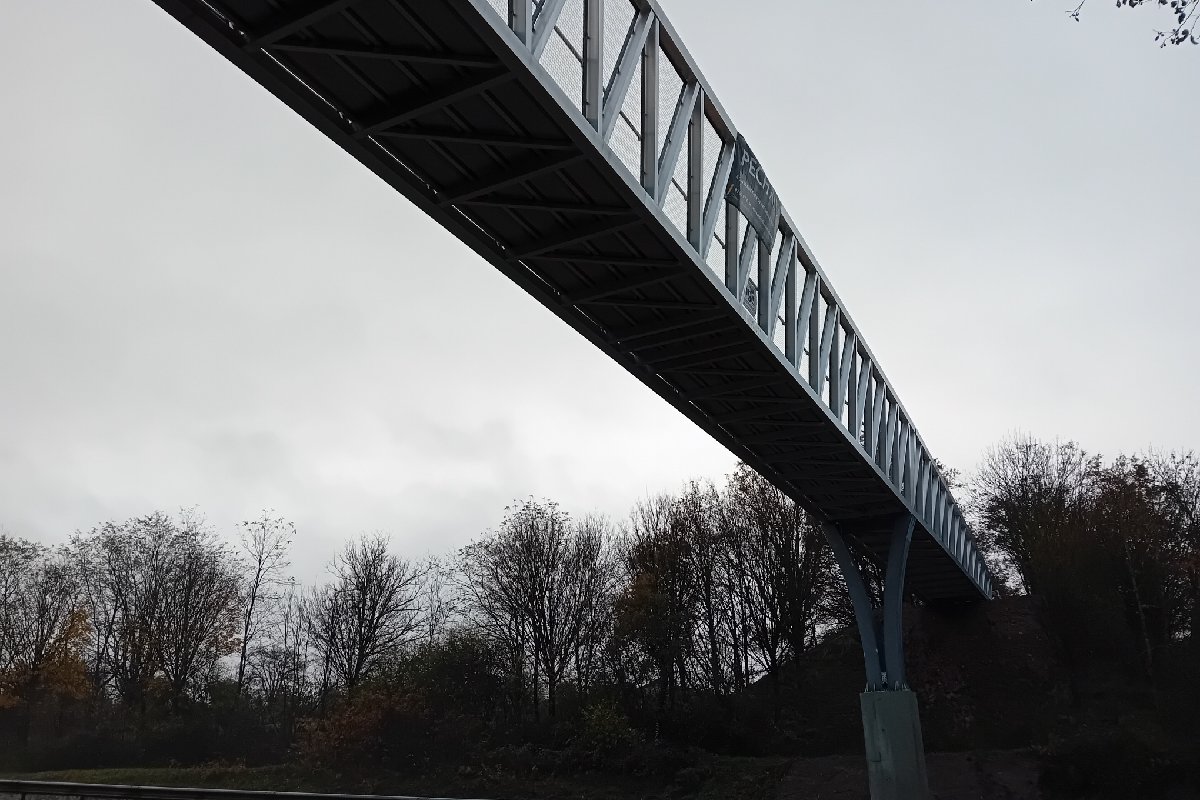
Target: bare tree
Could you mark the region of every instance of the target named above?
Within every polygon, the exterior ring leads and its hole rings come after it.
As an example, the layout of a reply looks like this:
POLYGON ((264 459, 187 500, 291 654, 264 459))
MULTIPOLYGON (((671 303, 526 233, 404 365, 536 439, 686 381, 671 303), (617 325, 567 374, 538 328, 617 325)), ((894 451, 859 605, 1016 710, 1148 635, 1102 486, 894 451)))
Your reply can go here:
POLYGON ((331 584, 318 589, 310 598, 308 611, 314 645, 331 675, 347 689, 352 690, 389 658, 397 656, 414 640, 421 627, 419 600, 421 575, 412 563, 389 553, 386 536, 373 533, 348 544, 331 566, 334 578, 331 584))
POLYGON ((1200 644, 1200 459, 1192 452, 1179 453, 1152 453, 1145 459, 1149 469, 1162 489, 1166 513, 1170 516, 1172 526, 1176 533, 1183 605, 1179 610, 1180 618, 1172 624, 1176 636, 1190 635, 1194 643, 1200 644))
POLYGON ((108 522, 87 534, 77 534, 72 541, 72 553, 82 579, 84 600, 93 624, 91 672, 99 690, 110 685, 129 706, 144 710, 150 681, 159 675, 166 679, 172 704, 176 707, 187 692, 196 688, 201 677, 211 672, 221 657, 236 651, 237 569, 231 553, 197 515, 184 512, 177 523, 164 513, 157 512, 121 523, 108 522))
POLYGON ((454 593, 453 568, 444 559, 434 556, 429 556, 419 569, 422 576, 420 591, 423 616, 423 637, 426 643, 431 646, 445 637, 451 621, 457 611, 459 603, 454 593))
POLYGON ((693 563, 693 543, 677 517, 675 500, 666 494, 637 503, 631 515, 622 544, 626 583, 617 603, 619 631, 636 643, 654 666, 657 676, 660 705, 673 707, 678 690, 686 690, 689 684, 689 662, 692 656, 696 615, 696 575, 693 563))
POLYGON ((534 706, 536 716, 541 682, 544 676, 548 712, 553 716, 557 710, 557 688, 586 651, 593 655, 596 643, 587 638, 597 630, 597 598, 606 595, 604 526, 594 519, 577 526, 555 503, 527 500, 509 511, 497 532, 463 550, 460 561, 465 580, 465 593, 472 612, 510 652, 523 652, 528 645, 534 706))
POLYGON ((611 525, 607 518, 597 515, 586 515, 575 523, 574 568, 577 572, 579 628, 576 636, 573 668, 580 695, 586 697, 601 668, 605 651, 612 634, 617 565, 612 547, 613 535, 611 525))
POLYGON ((1045 576, 1039 574, 1038 565, 1045 562, 1040 553, 1060 548, 1060 535, 1074 527, 1086 512, 1093 496, 1092 481, 1100 462, 1072 442, 1045 443, 1024 435, 1018 435, 987 451, 973 482, 971 505, 980 522, 977 537, 985 548, 993 551, 1015 568, 1018 580, 1025 591, 1034 591, 1045 576))
POLYGON ((690 543, 690 552, 697 607, 695 611, 697 670, 706 685, 716 694, 723 695, 744 684, 741 678, 745 673, 736 646, 739 620, 735 609, 736 571, 730 557, 731 537, 721 498, 714 485, 691 482, 673 503, 671 509, 672 523, 690 543))
POLYGON ((780 668, 785 659, 795 658, 815 644, 833 584, 835 568, 831 554, 816 525, 798 505, 746 465, 740 465, 729 481, 724 501, 732 557, 736 560, 736 579, 731 587, 739 600, 757 670, 767 674, 778 693, 780 668))
POLYGON ((169 700, 173 707, 178 707, 183 698, 199 688, 198 681, 212 672, 219 659, 236 651, 236 637, 238 628, 239 578, 237 564, 230 549, 219 541, 201 517, 192 513, 184 513, 169 542, 161 595, 152 635, 156 665, 166 679, 169 689, 169 700))
POLYGON ((313 698, 313 688, 310 673, 310 625, 305 612, 305 605, 297 592, 297 585, 292 580, 283 596, 277 618, 264 635, 262 643, 251 651, 247 683, 248 691, 254 692, 264 711, 276 725, 292 731, 299 715, 308 707, 313 698))
POLYGON ((32 702, 43 689, 75 694, 80 691, 83 675, 82 649, 87 632, 86 617, 82 611, 76 578, 65 554, 27 541, 0 535, 0 706, 32 702))
POLYGON ((281 517, 273 517, 271 512, 265 511, 258 519, 241 523, 241 550, 247 564, 247 573, 243 580, 240 649, 237 669, 236 686, 237 697, 241 697, 245 685, 248 657, 265 624, 271 624, 277 621, 284 572, 290 565, 288 549, 295 535, 295 525, 281 517))
POLYGON ((148 516, 129 520, 123 523, 107 522, 86 534, 77 534, 72 541, 72 548, 84 580, 86 601, 95 630, 91 669, 98 688, 110 687, 130 707, 145 710, 146 692, 157 668, 154 637, 165 590, 165 581, 168 570, 170 544, 176 529, 169 516, 156 512, 148 516))

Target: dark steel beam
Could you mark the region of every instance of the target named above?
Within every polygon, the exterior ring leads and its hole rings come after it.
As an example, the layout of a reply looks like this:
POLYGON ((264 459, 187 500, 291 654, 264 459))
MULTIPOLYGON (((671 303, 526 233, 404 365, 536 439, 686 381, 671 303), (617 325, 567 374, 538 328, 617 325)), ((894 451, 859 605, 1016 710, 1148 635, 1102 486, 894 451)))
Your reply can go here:
POLYGON ((708 311, 718 307, 713 303, 704 303, 686 302, 666 300, 604 298, 599 300, 593 301, 592 305, 606 305, 626 307, 640 307, 669 310, 690 311, 708 311))
POLYGON ((372 47, 352 42, 324 41, 311 43, 303 42, 278 41, 259 46, 278 52, 303 53, 366 59, 383 60, 395 62, 433 64, 469 68, 495 68, 501 65, 493 55, 469 55, 447 52, 440 52, 383 46, 372 47))
POLYGON ((736 342, 718 348, 701 351, 695 355, 666 358, 660 361, 656 359, 649 362, 659 371, 668 371, 673 367, 684 366, 690 366, 719 359, 730 358, 746 355, 755 349, 750 342, 736 342))
POLYGON ((727 316, 724 312, 719 312, 699 318, 691 314, 660 320, 613 332, 613 336, 616 341, 624 343, 666 332, 671 332, 696 326, 721 319, 727 316))
MULTIPOLYGON (((756 434, 741 435, 738 439, 748 444, 776 444, 780 445, 795 444, 807 447, 830 448, 846 448, 843 443, 812 442, 805 439, 794 439, 788 438, 788 434, 782 434, 774 432, 756 434)), ((819 428, 815 423, 813 429, 819 428)))
POLYGON ((697 354, 707 354, 720 351, 733 350, 740 352, 745 347, 744 343, 736 341, 731 342, 726 338, 713 338, 714 334, 708 334, 702 340, 695 337, 689 337, 690 341, 671 348, 665 352, 650 356, 640 356, 641 360, 647 363, 659 363, 697 354))
POLYGON ((363 120, 374 120, 365 123, 363 128, 355 134, 359 137, 366 137, 442 108, 460 100, 514 79, 513 74, 504 70, 468 76, 443 86, 437 87, 429 91, 415 92, 410 96, 397 98, 394 102, 388 104, 388 108, 359 115, 363 120))
POLYGON ((567 301, 574 305, 583 304, 618 294, 671 280, 680 276, 683 271, 670 271, 613 280, 567 295, 567 301))
MULTIPOLYGON (((542 150, 574 150, 574 146, 568 142, 559 140, 545 140, 499 133, 467 132, 436 128, 411 128, 393 129, 374 132, 375 137, 389 139, 406 139, 429 140, 489 146, 542 150)), ((623 208, 620 213, 628 213, 628 208, 623 208)))
POLYGON ((691 402, 718 397, 723 395, 740 393, 749 389, 755 389, 775 385, 783 381, 777 376, 770 377, 754 377, 741 380, 729 381, 724 383, 684 392, 684 399, 691 402))
MULTIPOLYGON (((709 415, 722 426, 741 422, 758 421, 777 414, 794 414, 803 410, 802 400, 797 399, 794 404, 797 408, 790 410, 781 408, 777 406, 750 408, 724 414, 713 413, 709 415)), ((771 424, 783 424, 788 421, 777 421, 771 420, 771 424)), ((806 428, 813 423, 802 423, 806 428)))
MULTIPOLYGON (((611 216, 629 214, 628 207, 594 205, 561 201, 526 198, 491 197, 489 198, 475 198, 464 202, 472 206, 493 207, 524 211, 542 211, 550 213, 576 213, 597 216, 611 216)), ((559 149, 555 147, 542 147, 538 146, 531 149, 559 149)), ((552 257, 544 256, 539 257, 550 261, 552 257)))
POLYGON ((777 375, 775 371, 769 370, 743 369, 711 368, 697 367, 699 368, 682 368, 670 370, 672 373, 690 375, 713 376, 742 377, 767 377, 777 375))
MULTIPOLYGON (((688 328, 659 334, 652 337, 648 336, 636 341, 632 344, 626 342, 622 342, 627 352, 634 353, 663 347, 667 345, 688 340, 700 334, 711 335, 728 331, 734 326, 730 324, 719 324, 715 326, 706 325, 702 331, 698 331, 688 328)), ((679 369, 671 371, 683 374, 702 375, 709 377, 718 377, 731 373, 741 377, 746 377, 750 374, 744 370, 698 369, 679 369)), ((760 373, 760 377, 776 374, 764 371, 760 373)))
POLYGON ((778 463, 789 464, 797 464, 809 466, 819 466, 823 468, 823 474, 852 474, 863 470, 864 466, 861 462, 856 463, 841 459, 817 458, 798 458, 783 454, 764 454, 763 458, 774 464, 778 463))
POLYGON ((736 401, 741 402, 748 402, 762 404, 791 404, 800 402, 799 397, 791 397, 771 395, 739 395, 741 396, 726 398, 721 398, 723 401, 730 402, 736 401))
POLYGON ((645 224, 638 216, 628 214, 623 216, 608 217, 587 225, 572 225, 548 237, 532 242, 525 243, 514 247, 518 259, 530 258, 543 253, 552 252, 639 224, 645 224))
POLYGON ((561 261, 577 264, 585 264, 650 268, 662 268, 673 269, 681 266, 681 262, 672 260, 660 259, 650 259, 633 256, 609 255, 599 255, 592 253, 560 253, 556 254, 539 254, 535 260, 561 261))
POLYGON ((563 153, 523 160, 515 165, 507 165, 489 174, 484 175, 479 178, 444 190, 441 206, 455 205, 531 179, 539 175, 555 171, 583 157, 580 153, 563 153))
POLYGON ((259 31, 249 35, 245 47, 250 50, 264 48, 279 40, 350 6, 355 0, 320 0, 303 4, 298 11, 290 11, 262 25, 259 31))

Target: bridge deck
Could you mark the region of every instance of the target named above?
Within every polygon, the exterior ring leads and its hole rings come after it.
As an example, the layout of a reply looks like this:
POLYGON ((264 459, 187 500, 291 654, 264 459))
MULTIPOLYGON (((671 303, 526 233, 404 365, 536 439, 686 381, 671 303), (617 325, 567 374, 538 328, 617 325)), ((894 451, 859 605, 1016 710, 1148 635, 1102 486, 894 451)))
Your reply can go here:
POLYGON ((908 588, 929 601, 990 597, 992 581, 953 498, 908 416, 785 210, 772 245, 763 245, 724 196, 735 150, 736 130, 654 0, 518 0, 498 7, 494 0, 155 0, 163 8, 490 262, 697 424, 817 516, 837 522, 854 546, 883 564, 893 515, 907 509, 919 520, 909 560, 908 588))

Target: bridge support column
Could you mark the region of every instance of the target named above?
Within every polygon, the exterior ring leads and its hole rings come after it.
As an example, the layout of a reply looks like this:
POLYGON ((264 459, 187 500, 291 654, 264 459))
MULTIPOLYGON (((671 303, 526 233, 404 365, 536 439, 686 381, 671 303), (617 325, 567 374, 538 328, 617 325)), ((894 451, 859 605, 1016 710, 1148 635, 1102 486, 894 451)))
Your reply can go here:
POLYGON ((905 569, 916 519, 906 513, 897 517, 892 526, 883 590, 882 621, 877 615, 858 567, 836 524, 824 523, 823 531, 837 559, 851 596, 865 659, 867 687, 860 697, 871 800, 930 800, 922 737, 916 696, 907 686, 904 669, 902 613, 905 569))

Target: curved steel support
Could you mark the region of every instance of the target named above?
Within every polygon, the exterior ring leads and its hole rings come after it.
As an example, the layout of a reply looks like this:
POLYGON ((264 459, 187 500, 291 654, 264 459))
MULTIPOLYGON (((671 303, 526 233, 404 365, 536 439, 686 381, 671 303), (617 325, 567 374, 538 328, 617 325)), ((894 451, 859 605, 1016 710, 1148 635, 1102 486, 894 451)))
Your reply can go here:
POLYGON ((845 580, 851 597, 864 655, 867 679, 867 689, 872 692, 884 688, 882 663, 883 659, 878 644, 880 636, 872 605, 860 573, 849 550, 836 525, 826 521, 822 526, 822 530, 833 551, 845 580))
POLYGON ((912 514, 897 515, 893 524, 884 583, 882 626, 877 618, 861 574, 836 524, 829 522, 822 523, 822 530, 833 551, 846 582, 851 597, 864 654, 868 691, 907 689, 904 662, 902 619, 906 563, 916 522, 912 514))
POLYGON ((906 564, 916 520, 911 514, 902 514, 895 520, 889 547, 888 562, 884 586, 884 665, 886 688, 895 690, 907 688, 904 663, 902 614, 903 606, 906 564))

